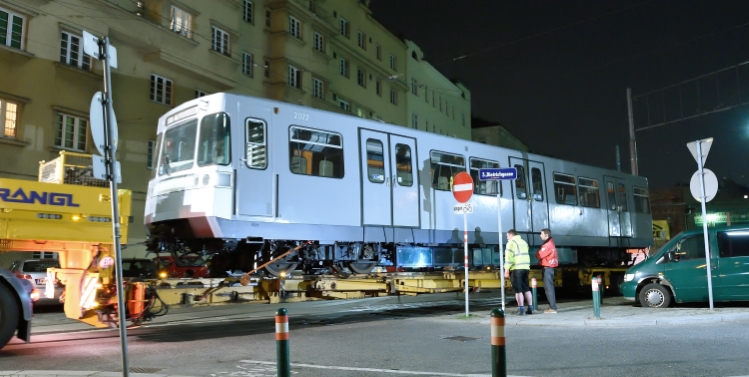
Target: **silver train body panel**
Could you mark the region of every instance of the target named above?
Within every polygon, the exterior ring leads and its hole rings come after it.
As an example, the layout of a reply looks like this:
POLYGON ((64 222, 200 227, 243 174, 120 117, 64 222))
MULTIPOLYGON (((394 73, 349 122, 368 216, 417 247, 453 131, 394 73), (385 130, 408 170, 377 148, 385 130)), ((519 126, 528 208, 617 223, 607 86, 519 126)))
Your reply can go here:
POLYGON ((145 216, 146 225, 165 224, 177 220, 187 220, 195 238, 318 240, 322 243, 361 242, 433 245, 462 244, 463 216, 453 214, 454 199, 448 177, 435 177, 436 170, 475 171, 470 167, 496 162, 499 167, 517 166, 524 185, 514 181, 500 181, 502 196, 480 194, 484 188, 492 193, 491 183, 473 182, 478 187, 471 200, 475 211, 467 218, 469 243, 496 245, 508 229, 515 228, 533 246, 542 243, 537 233, 543 228, 551 228, 557 246, 617 248, 643 248, 652 244, 652 221, 647 200, 647 178, 552 158, 290 104, 240 95, 219 93, 183 103, 160 119, 153 179, 149 182, 145 216), (212 149, 201 146, 203 125, 210 116, 219 120, 230 132, 230 154, 219 164, 200 164, 201 155, 212 149), (327 135, 327 148, 340 146, 340 153, 335 162, 323 161, 313 166, 305 159, 313 159, 321 135, 327 135), (194 145, 174 139, 165 142, 165 133, 178 126, 193 131, 186 123, 196 120, 194 145), (291 137, 303 137, 305 147, 292 148, 291 137), (179 153, 187 154, 192 146, 195 159, 180 160, 179 153), (249 161, 259 152, 265 153, 263 164, 249 161), (261 127, 262 139, 250 134, 261 127), (502 234, 498 231, 498 216, 501 216, 502 234), (465 162, 461 170, 456 161, 465 162))

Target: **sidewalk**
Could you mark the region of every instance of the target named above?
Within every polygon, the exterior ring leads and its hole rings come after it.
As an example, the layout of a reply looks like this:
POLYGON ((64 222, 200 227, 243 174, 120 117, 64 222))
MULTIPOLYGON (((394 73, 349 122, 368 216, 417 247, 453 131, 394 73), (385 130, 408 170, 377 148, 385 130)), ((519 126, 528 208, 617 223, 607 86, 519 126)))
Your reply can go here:
MULTIPOLYGON (((544 314, 543 310, 548 307, 545 301, 539 302, 538 314, 521 316, 513 315, 518 306, 513 302, 508 302, 505 309, 507 313, 505 319, 506 325, 523 326, 597 327, 630 327, 675 325, 726 322, 749 321, 749 305, 724 307, 717 306, 711 311, 707 304, 700 308, 696 305, 687 307, 681 306, 659 309, 647 308, 636 306, 634 302, 625 300, 621 297, 604 298, 603 304, 600 308, 600 319, 594 318, 592 299, 586 302, 564 303, 558 304, 558 312, 554 314, 544 314)), ((491 313, 486 311, 487 316, 491 313)))

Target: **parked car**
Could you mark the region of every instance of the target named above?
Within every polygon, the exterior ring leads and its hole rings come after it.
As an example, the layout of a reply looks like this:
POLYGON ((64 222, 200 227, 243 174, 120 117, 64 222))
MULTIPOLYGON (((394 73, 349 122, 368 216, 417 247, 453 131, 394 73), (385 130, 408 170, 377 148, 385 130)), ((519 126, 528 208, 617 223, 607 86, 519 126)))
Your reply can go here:
POLYGON ((123 278, 132 278, 153 279, 157 279, 157 268, 155 263, 152 259, 138 258, 134 258, 130 259, 122 259, 122 266, 123 278))
MULTIPOLYGON (((707 302, 709 298, 707 279, 706 245, 702 228, 679 233, 646 260, 630 268, 626 273, 621 289, 624 298, 633 301, 639 301, 643 307, 664 308, 673 303, 700 302, 707 302)), ((714 301, 749 301, 749 287, 747 277, 749 273, 749 225, 724 227, 712 227, 708 229, 709 256, 712 288, 714 301)))
POLYGON ((210 272, 205 258, 190 256, 186 257, 184 261, 175 261, 173 257, 164 255, 154 258, 154 259, 159 267, 159 278, 206 278, 210 277, 210 272))
POLYGON ((38 292, 35 296, 39 296, 39 299, 34 301, 34 305, 53 305, 60 304, 60 298, 65 288, 55 281, 54 288, 55 292, 52 298, 47 298, 45 294, 46 288, 47 268, 60 268, 59 260, 53 259, 30 259, 16 261, 12 264, 9 270, 17 277, 23 280, 29 281, 38 292))

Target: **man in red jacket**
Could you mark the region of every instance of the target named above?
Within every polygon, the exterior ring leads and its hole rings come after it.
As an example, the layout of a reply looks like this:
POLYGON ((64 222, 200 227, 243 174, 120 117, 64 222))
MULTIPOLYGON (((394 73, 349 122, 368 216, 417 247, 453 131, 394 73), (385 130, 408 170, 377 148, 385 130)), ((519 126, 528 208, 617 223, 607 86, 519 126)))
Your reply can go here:
POLYGON ((544 242, 541 247, 536 253, 536 257, 543 268, 543 280, 545 292, 550 307, 543 312, 547 314, 553 314, 557 313, 554 283, 554 270, 558 265, 558 254, 554 242, 552 238, 550 229, 546 228, 540 231, 540 237, 544 242))

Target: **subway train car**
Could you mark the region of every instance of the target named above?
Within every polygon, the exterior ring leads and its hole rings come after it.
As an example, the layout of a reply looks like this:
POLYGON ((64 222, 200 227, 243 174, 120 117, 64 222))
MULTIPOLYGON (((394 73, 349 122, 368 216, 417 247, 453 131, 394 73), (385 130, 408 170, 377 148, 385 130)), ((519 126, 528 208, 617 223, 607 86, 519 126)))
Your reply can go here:
POLYGON ((561 264, 618 265, 626 256, 626 249, 650 247, 653 239, 647 179, 614 171, 301 106, 242 95, 219 93, 186 102, 159 118, 152 179, 148 186, 145 220, 149 233, 148 250, 171 253, 177 260, 213 254, 212 271, 217 275, 230 270, 250 271, 260 266, 273 276, 299 268, 309 273, 322 269, 346 268, 355 273, 370 273, 377 265, 409 269, 428 269, 463 265, 463 216, 453 213, 452 180, 458 172, 468 171, 474 179, 473 212, 467 216, 470 265, 489 269, 499 265, 498 242, 504 242, 504 232, 513 227, 527 240, 532 250, 540 246, 539 230, 550 227, 560 253, 561 264), (518 177, 515 181, 479 181, 479 168, 517 167, 518 177))

